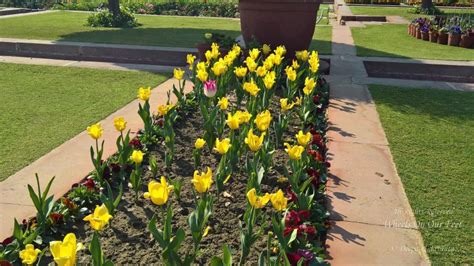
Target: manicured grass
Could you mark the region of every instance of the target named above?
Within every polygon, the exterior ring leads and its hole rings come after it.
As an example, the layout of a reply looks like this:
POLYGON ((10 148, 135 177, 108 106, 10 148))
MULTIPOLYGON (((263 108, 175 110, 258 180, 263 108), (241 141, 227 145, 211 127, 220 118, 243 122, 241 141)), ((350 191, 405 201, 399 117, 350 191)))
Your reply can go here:
POLYGON ((387 25, 368 25, 364 28, 352 28, 352 33, 356 46, 358 56, 370 56, 393 57, 430 59, 449 60, 474 60, 474 53, 472 49, 468 49, 438 44, 420 40, 412 37, 407 34, 407 25, 385 24, 387 25))
POLYGON ((370 85, 370 91, 375 101, 401 179, 423 236, 425 245, 433 265, 474 265, 474 211, 473 207, 474 197, 474 93, 421 89, 408 89, 370 85))
MULTIPOLYGON (((425 15, 415 14, 407 12, 412 8, 394 7, 377 7, 351 6, 350 8, 354 15, 366 15, 389 16, 401 16, 409 20, 420 17, 425 15)), ((448 15, 469 14, 474 20, 474 10, 470 9, 453 9, 439 8, 442 10, 448 15)))
MULTIPOLYGON (((240 21, 236 19, 210 18, 159 16, 151 16, 137 15, 138 20, 143 26, 131 29, 93 28, 85 25, 89 13, 83 12, 75 12, 60 11, 52 13, 18 17, 0 20, 0 37, 26 39, 55 40, 123 44, 168 46, 173 47, 193 47, 202 40, 205 33, 210 32, 218 32, 235 37, 240 36, 240 21)), ((331 28, 324 25, 317 28, 313 46, 319 50, 321 54, 331 53, 331 28)))
POLYGON ((90 69, 9 64, 0 63, 0 93, 2 100, 0 107, 0 140, 0 181, 11 175, 82 131, 89 125, 100 120, 125 105, 136 97, 136 89, 141 86, 155 86, 164 81, 167 76, 135 71, 113 71, 90 69))

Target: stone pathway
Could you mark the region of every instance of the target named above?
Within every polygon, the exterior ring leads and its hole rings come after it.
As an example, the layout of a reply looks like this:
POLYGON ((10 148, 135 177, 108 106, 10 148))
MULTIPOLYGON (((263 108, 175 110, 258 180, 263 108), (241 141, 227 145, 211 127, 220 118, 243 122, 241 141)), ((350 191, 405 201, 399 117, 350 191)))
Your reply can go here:
POLYGON ((333 25, 333 55, 331 61, 331 75, 328 77, 331 85, 331 102, 329 110, 330 127, 328 132, 331 163, 331 173, 328 184, 328 193, 332 225, 328 235, 327 244, 331 265, 411 265, 430 264, 428 259, 421 235, 417 228, 416 221, 393 162, 389 147, 374 104, 366 85, 356 84, 353 80, 367 78, 362 59, 357 57, 350 29, 348 26, 333 25))
MULTIPOLYGON (((57 199, 64 195, 71 187, 72 184, 79 182, 89 173, 94 169, 90 159, 89 147, 95 142, 84 131, 58 147, 0 183, 0 241, 11 235, 13 227, 13 219, 21 220, 35 215, 36 213, 28 194, 27 189, 28 184, 36 184, 35 177, 35 173, 38 173, 40 177, 40 183, 44 186, 52 176, 56 176, 50 191, 57 199)), ((101 139, 105 141, 103 158, 107 158, 116 152, 115 142, 118 135, 113 125, 113 119, 118 116, 123 116, 127 122, 127 126, 134 134, 138 129, 143 128, 143 124, 137 113, 139 100, 135 100, 109 116, 100 122, 104 129, 104 133, 101 139)), ((157 105, 166 103, 167 97, 166 92, 172 88, 173 84, 177 85, 177 81, 172 78, 152 90, 152 95, 150 101, 151 109, 155 110, 157 105)), ((192 88, 191 82, 187 82, 186 91, 190 91, 192 88)))

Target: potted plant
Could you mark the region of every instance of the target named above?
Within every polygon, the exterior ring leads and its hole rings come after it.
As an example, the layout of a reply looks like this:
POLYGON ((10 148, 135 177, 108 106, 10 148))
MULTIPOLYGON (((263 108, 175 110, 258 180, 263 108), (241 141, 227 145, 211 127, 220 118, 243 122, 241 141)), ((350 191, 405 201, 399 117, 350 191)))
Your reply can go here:
POLYGON ((443 27, 439 30, 438 43, 438 44, 447 45, 448 41, 448 34, 449 30, 445 27, 443 27))
POLYGON ((471 28, 471 30, 466 31, 463 35, 462 33, 461 37, 460 46, 466 48, 472 48, 474 45, 474 33, 471 28))
POLYGON ((425 41, 428 41, 429 39, 429 26, 427 24, 423 25, 420 29, 421 35, 421 39, 425 41))
POLYGON ((461 27, 459 26, 452 26, 449 31, 448 38, 448 45, 451 46, 459 46, 459 45, 461 38, 461 32, 462 34, 461 27))
POLYGON ((436 25, 432 25, 431 29, 430 27, 429 36, 429 41, 435 43, 437 43, 439 34, 438 31, 438 26, 436 25))
POLYGON ((416 37, 417 39, 421 39, 422 38, 421 33, 421 26, 417 26, 416 31, 416 37))
POLYGON ((212 43, 216 43, 220 46, 219 50, 222 56, 226 55, 229 52, 233 45, 237 43, 234 38, 218 33, 208 33, 204 34, 204 41, 198 44, 197 45, 199 59, 204 61, 206 59, 205 56, 205 52, 211 49, 211 47, 212 43))
POLYGON ((321 0, 240 0, 239 4, 241 28, 244 39, 247 44, 254 38, 259 42, 263 44, 268 44, 273 48, 282 44, 286 46, 288 58, 294 57, 295 51, 308 49, 313 36, 316 24, 316 18, 321 0))

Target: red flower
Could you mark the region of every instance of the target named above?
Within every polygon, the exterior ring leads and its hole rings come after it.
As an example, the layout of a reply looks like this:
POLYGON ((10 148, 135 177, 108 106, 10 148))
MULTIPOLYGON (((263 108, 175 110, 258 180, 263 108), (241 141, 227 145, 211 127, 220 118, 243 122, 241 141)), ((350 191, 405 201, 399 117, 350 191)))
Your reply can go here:
POLYGON ((310 212, 306 210, 299 211, 291 210, 285 217, 285 225, 290 226, 295 226, 299 225, 309 218, 310 216, 310 212))
POLYGON ((133 138, 129 143, 129 145, 133 147, 135 149, 141 150, 142 149, 142 145, 140 139, 137 137, 133 138))
POLYGON ((315 234, 316 236, 316 231, 315 227, 310 225, 303 224, 298 226, 298 235, 303 232, 309 237, 307 238, 314 238, 315 234))
POLYGON ((77 208, 76 204, 67 198, 63 197, 62 199, 61 197, 61 201, 68 209, 73 210, 77 208))
POLYGON ((313 132, 311 132, 313 136, 313 139, 312 144, 317 144, 318 146, 320 146, 318 145, 323 143, 323 139, 321 135, 317 132, 315 130, 314 134, 313 132))
POLYGON ((295 253, 288 253, 286 254, 289 261, 291 265, 298 265, 298 261, 303 257, 299 254, 295 253))
POLYGON ((51 213, 49 217, 50 217, 53 223, 54 224, 58 224, 63 222, 64 215, 63 215, 59 213, 51 213))
POLYGON ((0 266, 12 266, 12 264, 8 261, 4 260, 0 260, 0 266))
POLYGON ((4 247, 13 242, 14 238, 13 236, 11 237, 5 238, 2 243, 2 244, 4 247))
POLYGON ((290 202, 297 202, 298 200, 297 196, 291 189, 291 187, 288 187, 286 191, 286 198, 288 198, 290 202))
POLYGON ((93 179, 90 178, 88 179, 84 182, 81 184, 86 187, 90 190, 94 190, 95 188, 95 184, 93 180, 93 179))
POLYGON ((317 94, 313 96, 313 102, 314 104, 318 104, 319 102, 319 98, 320 100, 319 94, 318 96, 317 94))
POLYGON ((161 118, 157 120, 156 121, 156 125, 160 126, 158 127, 163 127, 164 125, 164 120, 165 119, 161 118))

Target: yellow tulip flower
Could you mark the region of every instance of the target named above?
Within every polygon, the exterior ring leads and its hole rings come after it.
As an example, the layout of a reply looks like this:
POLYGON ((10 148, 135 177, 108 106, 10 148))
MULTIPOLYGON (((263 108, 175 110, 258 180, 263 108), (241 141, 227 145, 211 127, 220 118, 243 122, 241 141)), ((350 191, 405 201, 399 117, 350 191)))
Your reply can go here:
POLYGON ((275 193, 271 194, 270 199, 273 206, 277 211, 282 211, 286 209, 288 200, 284 195, 283 191, 280 189, 275 193))
POLYGON ((138 89, 138 92, 137 97, 142 100, 145 101, 146 101, 150 98, 151 92, 151 87, 145 88, 142 87, 138 89))
POLYGON ((240 126, 239 115, 236 114, 232 115, 229 112, 227 118, 226 123, 229 127, 229 128, 233 130, 237 130, 239 127, 240 126))
POLYGON ((297 51, 296 54, 296 58, 302 61, 306 62, 308 60, 309 56, 309 54, 307 50, 302 50, 304 51, 297 51))
POLYGON ((258 196, 256 191, 255 188, 253 188, 247 192, 247 198, 251 206, 257 209, 263 208, 268 202, 270 200, 270 196, 267 192, 264 196, 258 196))
POLYGON ((249 112, 245 111, 241 111, 239 110, 237 111, 236 111, 235 115, 238 116, 239 120, 239 122, 240 124, 247 123, 249 122, 252 116, 249 112))
POLYGON ((50 251, 53 256, 54 260, 58 266, 74 266, 76 262, 76 255, 77 251, 81 250, 83 246, 81 243, 77 243, 76 237, 73 233, 69 233, 64 237, 63 241, 50 241, 50 251))
POLYGON ((102 136, 103 132, 103 130, 100 124, 101 123, 97 123, 92 125, 86 128, 88 133, 92 138, 97 140, 98 139, 102 136))
POLYGON ((300 106, 302 103, 302 98, 298 96, 297 95, 295 102, 293 103, 297 106, 300 106))
POLYGON ((301 130, 297 133, 296 137, 298 144, 305 147, 311 140, 312 136, 310 132, 307 132, 305 135, 301 130))
POLYGON ((213 72, 215 76, 220 76, 226 72, 228 68, 226 63, 221 57, 217 63, 216 61, 211 69, 213 72))
POLYGON ((193 65, 195 61, 196 58, 197 57, 192 54, 188 54, 186 58, 188 59, 186 60, 188 65, 189 65, 189 69, 191 70, 193 69, 193 65))
POLYGON ((196 74, 196 77, 202 82, 208 81, 207 80, 209 75, 206 70, 199 70, 199 68, 196 74))
POLYGON ((251 151, 255 152, 259 150, 262 146, 266 132, 263 132, 260 137, 257 135, 253 134, 253 129, 250 129, 244 141, 249 147, 251 151))
POLYGON ((288 104, 288 100, 287 98, 284 98, 280 99, 280 104, 282 113, 283 112, 285 112, 290 110, 294 107, 295 103, 288 104))
POLYGON ((182 80, 184 75, 185 71, 179 68, 175 68, 173 72, 174 74, 174 78, 178 80, 182 80))
POLYGON ((291 146, 291 145, 287 143, 283 143, 286 148, 285 150, 288 154, 291 160, 300 160, 303 152, 304 152, 305 148, 302 146, 297 145, 291 146))
POLYGON ((295 70, 299 69, 300 65, 299 65, 297 60, 293 60, 292 62, 292 66, 295 70))
POLYGON ((279 66, 282 62, 284 57, 278 54, 277 54, 273 57, 273 61, 274 65, 279 66))
POLYGON ((319 60, 318 53, 314 51, 312 51, 311 55, 309 57, 309 61, 308 61, 310 66, 310 70, 312 73, 316 73, 318 71, 319 67, 319 60))
POLYGON ((284 45, 281 45, 277 47, 274 52, 275 52, 276 55, 282 56, 286 54, 286 49, 284 45))
POLYGON ((202 62, 198 62, 196 66, 197 70, 207 71, 207 67, 206 63, 202 62))
POLYGON ((211 48, 211 54, 213 59, 217 59, 219 57, 220 53, 219 48, 220 48, 218 44, 216 43, 212 43, 211 48))
POLYGON ((116 130, 120 132, 126 129, 127 122, 125 121, 123 117, 118 117, 114 118, 114 126, 116 129, 116 130))
POLYGON ((267 73, 267 69, 263 66, 259 66, 256 71, 257 75, 257 76, 262 77, 264 77, 267 73))
POLYGON ((33 244, 27 244, 25 247, 25 249, 20 251, 19 254, 19 256, 22 262, 22 264, 31 265, 33 265, 36 261, 39 253, 41 253, 41 250, 39 249, 35 249, 33 244))
POLYGON ((253 60, 257 60, 257 58, 258 58, 260 54, 260 50, 256 48, 254 48, 249 51, 249 55, 253 60))
POLYGON ((262 49, 264 55, 268 55, 271 51, 271 49, 270 45, 266 44, 263 44, 262 49))
POLYGON ((221 141, 217 138, 216 137, 216 141, 214 149, 216 151, 222 155, 227 153, 231 146, 229 138, 226 138, 221 141))
POLYGON ((270 54, 265 60, 263 64, 263 65, 268 71, 272 69, 274 65, 274 60, 275 56, 274 54, 270 54))
POLYGON ((295 81, 297 77, 297 73, 296 72, 293 68, 294 67, 288 66, 287 66, 285 70, 287 76, 289 80, 294 81, 295 81))
POLYGON ((246 76, 247 72, 247 68, 245 67, 236 67, 234 70, 235 75, 240 78, 242 78, 246 76))
POLYGON ((199 192, 199 193, 203 193, 207 192, 210 188, 213 182, 212 177, 212 171, 210 167, 207 167, 207 171, 206 173, 202 172, 199 175, 199 171, 196 170, 193 177, 192 182, 194 184, 195 190, 199 192))
POLYGON ((228 107, 229 103, 228 98, 224 97, 223 97, 221 98, 220 98, 217 104, 221 110, 226 110, 228 107))
POLYGON ((86 216, 83 220, 86 221, 90 222, 90 225, 93 230, 99 231, 103 229, 108 223, 109 221, 112 217, 112 215, 110 215, 108 210, 104 203, 100 206, 96 205, 95 209, 93 213, 86 216))
POLYGON ((131 155, 130 158, 135 164, 140 165, 143 160, 144 153, 142 151, 138 150, 134 150, 131 155))
POLYGON ((263 112, 258 114, 255 119, 255 123, 258 129, 263 132, 264 131, 265 131, 269 128, 272 118, 270 113, 271 112, 267 110, 263 112))
POLYGON ((203 139, 202 138, 198 138, 195 142, 195 148, 198 149, 202 149, 206 143, 207 142, 203 139))
POLYGON ((169 104, 167 105, 159 105, 157 109, 158 110, 158 114, 161 116, 165 116, 174 106, 173 104, 169 104))
POLYGON ((244 90, 248 92, 250 95, 255 96, 257 95, 260 90, 256 84, 255 83, 253 79, 252 78, 250 82, 245 82, 243 85, 244 90))
POLYGON ((304 94, 306 95, 310 95, 313 91, 316 85, 315 79, 306 77, 305 82, 305 87, 303 89, 304 94))
POLYGON ((146 199, 150 199, 153 204, 160 206, 166 204, 168 200, 170 192, 172 191, 174 187, 168 184, 165 177, 161 175, 161 179, 160 182, 154 181, 149 182, 148 187, 148 192, 144 192, 144 198, 146 199))
POLYGON ((275 71, 270 71, 272 72, 268 72, 268 74, 266 74, 263 80, 264 82, 264 84, 267 89, 271 89, 274 85, 276 80, 276 75, 275 71))

